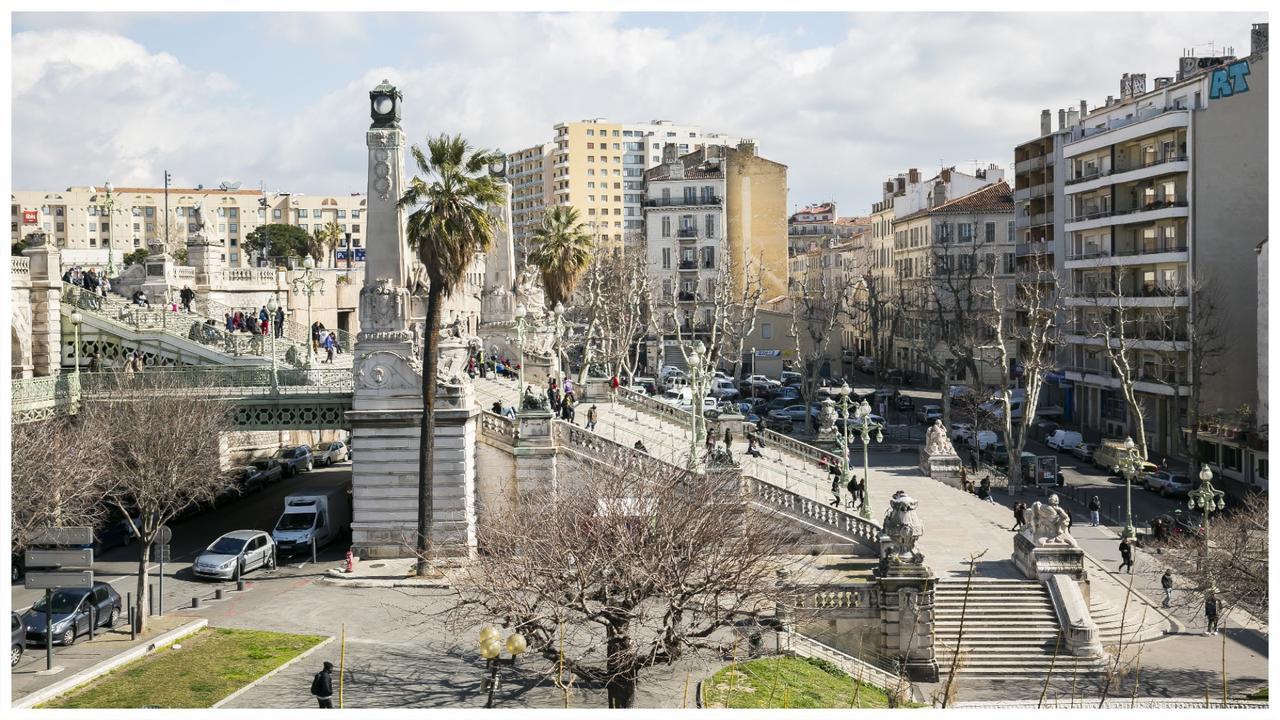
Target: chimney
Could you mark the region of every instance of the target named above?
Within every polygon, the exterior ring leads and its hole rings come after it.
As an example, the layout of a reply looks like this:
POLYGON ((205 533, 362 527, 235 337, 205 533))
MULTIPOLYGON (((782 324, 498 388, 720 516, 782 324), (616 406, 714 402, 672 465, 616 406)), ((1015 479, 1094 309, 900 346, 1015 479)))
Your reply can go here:
MULTIPOLYGON (((935 183, 931 196, 930 207, 936 207, 946 202, 946 187, 943 179, 935 183)), ((949 173, 944 169, 944 179, 949 177, 949 173)))
POLYGON ((1268 23, 1257 23, 1252 25, 1251 34, 1250 55, 1255 55, 1267 51, 1268 45, 1268 23))
POLYGON ((1066 109, 1058 109, 1058 130, 1064 130, 1067 128, 1066 117, 1066 109))
POLYGON ((1113 104, 1114 98, 1114 96, 1110 95, 1109 94, 1106 98, 1105 107, 1109 107, 1113 104))
POLYGON ((1075 108, 1067 109, 1067 122, 1068 126, 1073 127, 1077 125, 1079 120, 1078 112, 1075 108))
POLYGON ((1079 104, 1080 110, 1080 118, 1083 122, 1088 113, 1087 108, 1087 103, 1085 100, 1081 100, 1079 104))
POLYGON ((908 172, 908 182, 913 185, 919 183, 919 171, 915 168, 910 168, 908 172))
POLYGON ((756 152, 755 143, 751 141, 743 141, 738 144, 738 150, 744 154, 750 156, 755 156, 756 152))
POLYGON ((896 178, 896 192, 901 193, 905 191, 905 179, 900 176, 896 178))
POLYGON ((673 143, 665 143, 663 149, 663 163, 665 164, 674 162, 678 160, 677 145, 673 143))
POLYGON ((1157 77, 1154 81, 1154 90, 1160 90, 1166 87, 1173 82, 1173 78, 1169 77, 1157 77))
POLYGON ((1147 92, 1146 83, 1146 77, 1145 73, 1135 73, 1130 76, 1132 84, 1132 94, 1135 96, 1143 94, 1147 92))
POLYGON ((940 171, 940 177, 942 182, 947 183, 951 182, 951 176, 952 168, 945 168, 940 171))
POLYGON ((1052 131, 1052 120, 1051 111, 1048 109, 1044 109, 1041 114, 1040 123, 1040 132, 1041 136, 1050 134, 1052 131))
POLYGON ((883 183, 883 193, 887 195, 894 192, 895 183, 891 180, 883 183))

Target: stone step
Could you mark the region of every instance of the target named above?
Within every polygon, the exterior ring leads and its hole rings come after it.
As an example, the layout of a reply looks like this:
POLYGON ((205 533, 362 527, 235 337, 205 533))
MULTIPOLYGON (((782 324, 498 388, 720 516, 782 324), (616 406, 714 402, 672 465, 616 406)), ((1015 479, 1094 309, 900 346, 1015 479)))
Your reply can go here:
POLYGON ((935 627, 951 627, 958 628, 962 623, 967 627, 985 627, 989 626, 1006 627, 1013 629, 1046 626, 1058 627, 1057 617, 1051 616, 1021 619, 1009 619, 997 617, 990 617, 979 615, 967 615, 962 621, 959 616, 950 616, 943 618, 935 618, 935 627))

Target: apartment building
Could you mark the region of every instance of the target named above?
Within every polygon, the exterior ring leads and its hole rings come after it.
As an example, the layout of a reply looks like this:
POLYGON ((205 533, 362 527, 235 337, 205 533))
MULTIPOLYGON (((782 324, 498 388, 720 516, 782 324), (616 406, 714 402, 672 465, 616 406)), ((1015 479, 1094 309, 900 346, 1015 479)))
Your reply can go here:
MULTIPOLYGON (((752 143, 744 142, 735 147, 712 145, 682 155, 673 142, 663 148, 664 163, 643 173, 645 253, 660 304, 669 304, 694 330, 713 317, 712 299, 726 257, 732 262, 734 287, 743 288, 745 268, 761 273, 764 300, 779 298, 787 293, 786 166, 758 156, 752 143)), ((659 338, 664 350, 648 357, 662 357, 662 364, 683 364, 675 339, 659 338)))
POLYGON ((833 239, 839 241, 851 238, 869 223, 867 218, 843 217, 837 216, 837 206, 833 201, 805 206, 788 217, 788 236, 789 254, 794 255, 809 252, 829 243, 833 239))
POLYGON ((601 118, 555 124, 553 142, 534 146, 508 155, 508 165, 519 180, 513 179, 513 226, 517 248, 523 247, 540 224, 546 207, 554 205, 571 205, 579 210, 581 219, 600 245, 620 247, 628 240, 637 245, 643 237, 643 171, 661 164, 664 144, 673 143, 681 155, 709 145, 736 146, 741 139, 666 120, 656 120, 645 123, 617 123, 601 118))
MULTIPOLYGON (((1000 179, 954 199, 945 191, 957 177, 953 168, 944 169, 927 190, 928 206, 904 215, 895 213, 893 224, 894 275, 903 287, 913 286, 894 340, 894 366, 911 372, 918 379, 934 383, 957 382, 982 386, 999 384, 999 371, 993 364, 998 353, 993 347, 977 348, 979 377, 972 377, 958 364, 943 378, 934 365, 952 359, 948 346, 938 340, 937 315, 923 306, 936 297, 948 298, 953 290, 976 292, 987 287, 987 277, 993 275, 1011 299, 1014 285, 1014 233, 1012 192, 1007 182, 1000 179)), ((991 178, 1002 178, 996 167, 980 172, 991 178)), ((947 312, 944 305, 945 322, 951 322, 957 316, 947 312)), ((995 338, 988 333, 976 339, 984 343, 995 338)), ((910 192, 894 198, 896 207, 900 199, 912 197, 910 192)), ((910 200, 901 204, 910 208, 910 200)))
MULTIPOLYGON (((1193 382, 1200 381, 1201 413, 1230 412, 1244 404, 1256 407, 1257 342, 1253 322, 1235 322, 1232 318, 1257 317, 1256 246, 1267 236, 1267 60, 1264 27, 1249 57, 1180 58, 1178 75, 1154 79, 1154 89, 1147 90, 1144 75, 1127 73, 1121 80, 1121 93, 1069 126, 1062 148, 1063 169, 1057 177, 1064 194, 1062 287, 1069 315, 1065 347, 1059 356, 1073 390, 1078 423, 1088 431, 1118 438, 1133 432, 1135 426, 1096 332, 1103 325, 1124 326, 1137 341, 1131 363, 1141 371, 1136 387, 1151 453, 1177 455, 1185 451, 1185 424, 1193 382), (1197 320, 1213 326, 1227 351, 1209 361, 1213 372, 1196 379, 1190 351, 1197 320)), ((1201 440, 1200 459, 1218 464, 1225 478, 1243 481, 1256 471, 1240 443, 1201 440)))
MULTIPOLYGON (((167 230, 169 247, 181 247, 196 229, 195 207, 199 206, 206 222, 206 234, 224 247, 221 260, 233 268, 251 266, 257 258, 250 258, 240 245, 250 232, 263 223, 292 223, 309 232, 333 222, 352 237, 350 257, 354 267, 363 263, 364 224, 361 217, 366 203, 363 194, 317 196, 224 188, 168 188, 166 216, 166 190, 162 187, 118 187, 73 186, 61 191, 16 191, 11 194, 11 242, 16 242, 31 232, 44 231, 61 250, 63 263, 97 267, 121 266, 123 255, 151 245, 164 244, 167 230)), ((327 264, 346 263, 345 238, 327 264)))

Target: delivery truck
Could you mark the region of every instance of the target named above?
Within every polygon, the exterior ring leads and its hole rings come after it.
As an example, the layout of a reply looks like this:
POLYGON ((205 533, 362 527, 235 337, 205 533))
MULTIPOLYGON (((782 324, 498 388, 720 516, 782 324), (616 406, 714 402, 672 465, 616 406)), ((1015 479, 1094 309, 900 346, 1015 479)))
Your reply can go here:
POLYGON ((272 537, 277 546, 279 555, 284 556, 305 552, 310 553, 313 542, 316 548, 321 548, 339 538, 349 529, 352 515, 350 484, 322 490, 302 490, 284 497, 284 509, 272 532, 272 537))

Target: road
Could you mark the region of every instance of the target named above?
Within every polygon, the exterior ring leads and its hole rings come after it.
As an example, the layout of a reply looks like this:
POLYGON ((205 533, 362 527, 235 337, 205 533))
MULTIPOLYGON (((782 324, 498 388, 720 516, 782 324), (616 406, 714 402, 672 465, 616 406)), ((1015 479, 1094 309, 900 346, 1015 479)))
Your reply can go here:
MULTIPOLYGON (((242 529, 271 530, 280 514, 285 496, 296 491, 325 489, 343 485, 351 481, 351 466, 349 462, 329 468, 321 468, 273 483, 267 487, 222 506, 172 523, 171 561, 164 565, 164 606, 166 610, 189 605, 192 596, 209 597, 216 588, 232 586, 231 581, 219 582, 195 578, 189 569, 194 558, 216 538, 226 532, 242 529)), ((95 559, 95 579, 111 583, 122 596, 135 591, 139 546, 135 543, 107 551, 95 559)), ((281 559, 281 567, 273 572, 261 570, 249 572, 249 580, 261 576, 282 577, 309 572, 310 557, 290 560, 281 559)), ((11 588, 12 607, 20 613, 28 608, 44 591, 26 590, 20 581, 11 588)), ((344 555, 348 545, 343 540, 323 549, 317 557, 322 562, 335 561, 344 555)), ((153 563, 150 567, 151 582, 156 582, 159 566, 153 563)))

